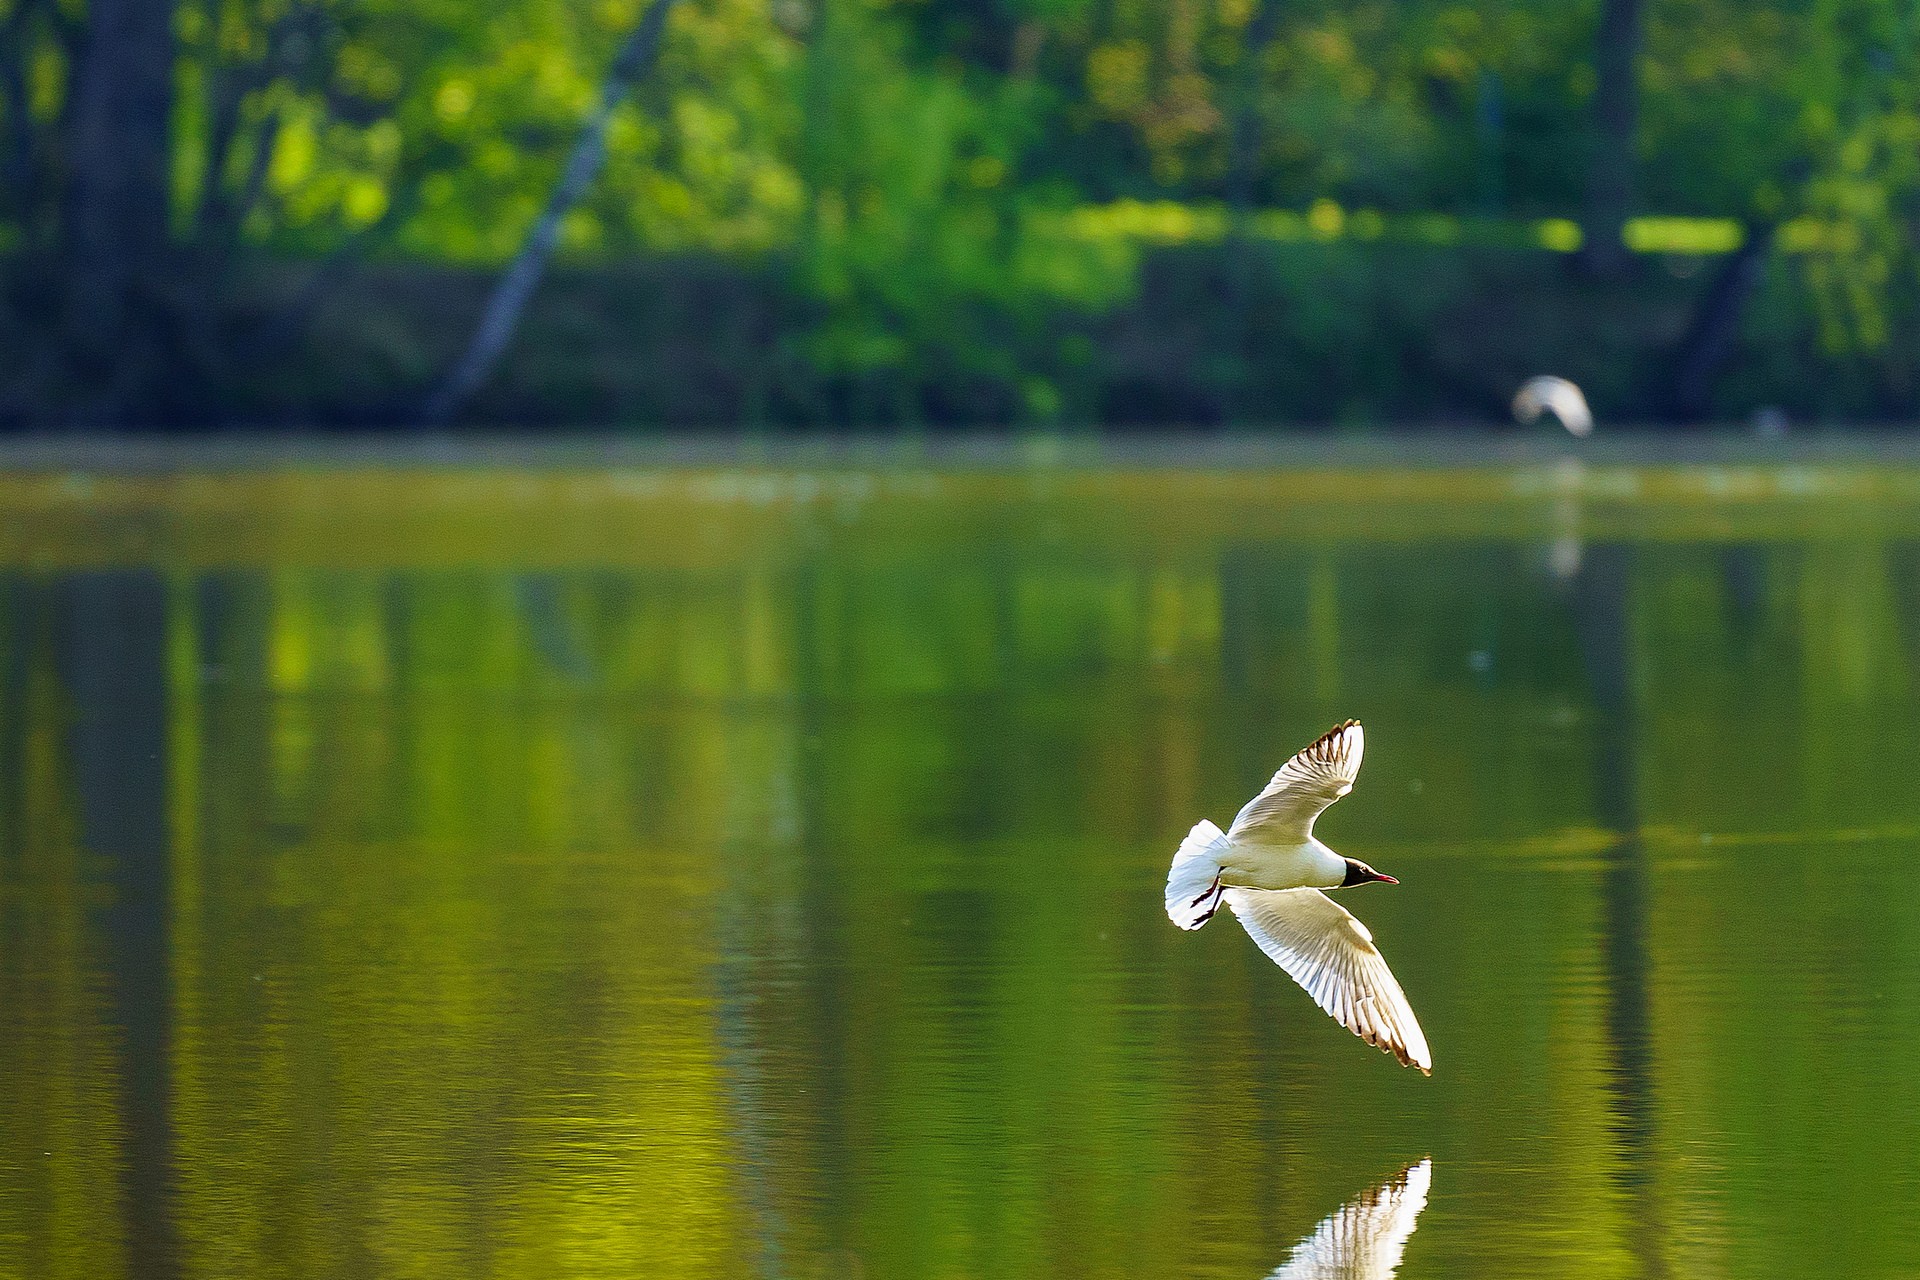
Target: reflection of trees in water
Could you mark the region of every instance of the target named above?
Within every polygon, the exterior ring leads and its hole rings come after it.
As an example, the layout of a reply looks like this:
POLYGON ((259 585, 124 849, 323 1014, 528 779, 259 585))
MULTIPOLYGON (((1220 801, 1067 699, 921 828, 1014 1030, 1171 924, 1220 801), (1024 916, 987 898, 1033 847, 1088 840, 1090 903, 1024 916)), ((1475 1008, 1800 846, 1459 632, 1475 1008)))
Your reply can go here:
POLYGON ((571 679, 585 682, 594 675, 593 667, 573 619, 566 610, 567 601, 560 576, 550 572, 516 574, 513 584, 516 605, 535 649, 556 671, 571 679))
POLYGON ((799 743, 796 792, 805 811, 797 828, 803 951, 810 976, 802 996, 808 1015, 794 1032, 807 1037, 808 1088, 817 1098, 807 1112, 810 1143, 806 1155, 818 1184, 805 1190, 819 1197, 813 1225, 826 1250, 846 1250, 855 1243, 857 1227, 850 1219, 855 1176, 851 1161, 859 1145, 858 1128, 850 1114, 850 1066, 845 1057, 854 1038, 850 1020, 856 1013, 857 994, 846 987, 850 968, 844 950, 848 934, 840 872, 825 824, 811 819, 828 793, 825 727, 821 717, 828 692, 837 675, 838 640, 847 625, 839 584, 811 566, 800 573, 796 584, 795 673, 799 743))
MULTIPOLYGON (((1121 1054, 1112 1030, 1058 999, 1075 984, 1113 983, 1162 922, 1116 917, 1112 942, 1080 936, 1047 892, 1019 902, 892 886, 864 893, 855 851, 879 839, 987 841, 1060 835, 1046 850, 1046 877, 1100 873, 1123 847, 1199 806, 1224 635, 1238 635, 1249 699, 1233 747, 1251 778, 1272 766, 1261 747, 1324 695, 1325 659, 1340 648, 1342 564, 1325 548, 1273 570, 1267 552, 1249 553, 1248 578, 1271 578, 1263 619, 1235 618, 1246 599, 1205 562, 1116 557, 1058 563, 1005 554, 949 574, 932 561, 875 582, 843 564, 809 564, 790 576, 712 575, 216 574, 180 586, 171 633, 160 581, 135 575, 63 582, 70 649, 61 678, 85 710, 71 746, 88 840, 120 852, 118 913, 97 922, 115 951, 116 998, 134 1032, 117 1070, 126 1096, 130 1231, 154 1257, 173 1255, 163 1191, 177 1124, 192 1162, 249 1126, 233 1175, 256 1191, 247 1213, 269 1216, 271 1186, 368 1156, 373 1112, 330 1086, 375 1087, 402 1110, 486 1090, 489 1111, 508 1116, 540 1087, 509 1059, 439 1077, 447 1029, 411 1021, 457 1006, 481 1033, 540 985, 510 968, 542 941, 490 937, 487 880, 511 854, 517 893, 534 894, 575 851, 714 844, 716 972, 705 989, 732 1154, 728 1184, 765 1271, 818 1252, 872 1252, 878 1203, 867 1139, 900 1099, 874 1096, 930 1046, 1000 1041, 980 1062, 906 1092, 974 1087, 1009 1100, 997 1120, 1017 1137, 968 1194, 969 1232, 1017 1259, 1057 1245, 1009 1203, 1040 1194, 1063 1223, 1128 1200, 1124 1185, 1056 1179, 1029 1135, 1125 1130, 1130 1122, 1111 1088, 1121 1054), (184 804, 208 825, 203 907, 168 938, 167 671, 192 687, 204 766, 184 804), (1013 963, 1033 978, 968 1004, 932 987, 1013 963), (364 954, 388 934, 439 947, 421 970, 364 954), (209 1020, 197 1046, 172 1043, 176 993, 209 1020), (277 1126, 339 1135, 311 1151, 278 1152, 277 1126), (315 881, 341 868, 400 873, 385 887, 315 881), (870 714, 887 717, 885 748, 851 761, 870 714), (397 1025, 353 1023, 384 999, 417 1011, 397 1025), (897 611, 920 608, 918 648, 903 653, 897 611), (895 936, 887 917, 904 907, 938 917, 895 936), (258 1033, 272 1009, 274 1043, 212 1047, 258 1033), (202 959, 175 974, 180 948, 197 945, 202 959), (792 798, 781 821, 766 800, 792 798)), ((477 1183, 462 1203, 470 1259, 491 1247, 479 1216, 518 1190, 511 1171, 534 1148, 474 1151, 477 1129, 449 1151, 413 1152, 419 1179, 363 1166, 342 1190, 337 1220, 350 1223, 384 1193, 427 1185, 443 1160, 457 1160, 477 1183)), ((965 1170, 932 1138, 888 1156, 890 1178, 910 1159, 937 1166, 924 1185, 950 1193, 965 1170)), ((200 1250, 214 1181, 191 1168, 178 1210, 200 1250)), ((586 992, 619 980, 589 944, 564 970, 586 992)))
MULTIPOLYGON (((1140 957, 1162 958, 1164 920, 1107 897, 1096 933, 1058 897, 1258 782, 1336 693, 1403 720, 1387 770, 1426 750, 1455 756, 1450 707, 1539 709, 1560 702, 1574 658, 1570 616, 1595 707, 1592 812, 1618 836, 1600 875, 1600 962, 1617 1180, 1641 1271, 1660 1275, 1672 1250, 1656 1185, 1650 880, 1640 762, 1648 715, 1636 702, 1632 619, 1660 621, 1643 583, 1656 558, 1616 544, 1583 556, 1570 611, 1486 548, 1354 553, 1340 546, 1235 544, 1214 561, 1105 548, 1067 558, 1001 546, 957 561, 940 547, 872 569, 856 555, 678 574, 400 575, 209 575, 176 596, 202 646, 206 766, 190 801, 211 831, 205 920, 213 1025, 247 1032, 264 1015, 237 967, 276 947, 333 976, 280 996, 300 1038, 328 1034, 316 1009, 402 996, 429 1012, 503 1021, 537 1044, 565 1017, 586 1048, 623 1018, 662 1068, 629 1103, 648 1125, 712 1104, 723 1134, 648 1186, 745 1229, 746 1258, 764 1272, 801 1271, 818 1256, 1008 1265, 1060 1248, 1046 1223, 1138 1228, 1146 1186, 1183 1195, 1192 1176, 1180 1153, 1200 1128, 1259 1156, 1208 1186, 1227 1205, 1253 1204, 1314 1123, 1320 1099, 1279 1081, 1306 1058, 1279 1007, 1298 998, 1258 969, 1203 972, 1247 1014, 1203 1029, 1243 1073, 1217 1086, 1244 1111, 1195 1105, 1144 1043, 1172 1023, 1140 957), (573 860, 649 860, 680 886, 632 910, 647 936, 579 939, 569 931, 625 922, 624 904, 534 901, 573 860), (1009 857, 1043 849, 1030 900, 892 867, 931 848, 1009 857), (941 1126, 983 1097, 1009 1141, 992 1153, 958 1149, 941 1126), (889 1239, 924 1190, 955 1234, 917 1254, 889 1239), (483 974, 430 979, 364 949, 391 936, 448 951, 424 957, 483 974), (391 902, 323 881, 355 858, 403 874, 391 902), (567 921, 567 937, 496 932, 545 912, 567 921), (444 889, 463 907, 419 924, 444 889), (1489 672, 1462 664, 1470 645, 1493 652, 1489 672)), ((289 1082, 255 1078, 301 1046, 247 1047, 170 1077, 168 991, 185 983, 167 927, 167 771, 164 595, 151 577, 108 575, 57 581, 75 804, 89 844, 116 851, 114 905, 94 920, 112 976, 112 1017, 129 1027, 119 1073, 129 1225, 146 1250, 170 1250, 159 1173, 231 1138, 220 1125, 262 1123, 241 1179, 270 1217, 277 1130, 334 1126, 340 1149, 295 1154, 296 1170, 350 1157, 342 1219, 428 1184, 397 1176, 363 1126, 378 1113, 306 1084, 403 1089, 405 1107, 486 1097, 504 1115, 540 1096, 546 1066, 503 1060, 441 1088, 433 1053, 495 1042, 437 1038, 400 1019, 328 1041, 332 1060, 289 1082), (202 1113, 168 1126, 168 1087, 202 1113), (252 1091, 210 1123, 234 1081, 252 1091)), ((1759 553, 1737 547, 1720 557, 1734 646, 1778 615, 1811 629, 1832 587, 1784 591, 1759 553)), ((487 1209, 536 1193, 558 1143, 474 1156, 469 1133, 453 1162, 493 1188, 449 1210, 478 1239, 487 1209)), ((1580 779, 1519 770, 1450 798, 1446 818, 1561 813, 1580 779)), ((1393 824, 1436 812, 1382 771, 1346 822, 1393 824)), ((22 733, 25 650, 12 645, 0 750, 16 758, 22 733)), ((1920 615, 1920 581, 1911 550, 1887 555, 1903 625, 1920 615)), ((389 1136, 406 1160, 443 1177, 446 1153, 389 1136)), ((183 1231, 204 1230, 205 1178, 178 1206, 183 1231)), ((541 1231, 593 1227, 554 1212, 541 1231)))
POLYGON ((112 898, 101 918, 112 1018, 121 1030, 124 1187, 129 1270, 134 1276, 165 1278, 179 1271, 170 1190, 173 1174, 170 1092, 171 1032, 167 795, 166 596, 161 578, 150 571, 108 571, 64 578, 55 596, 57 654, 74 708, 69 740, 83 847, 107 862, 112 898))
POLYGON ((101 883, 102 869, 115 870, 78 828, 76 787, 68 737, 77 713, 72 693, 52 663, 72 669, 56 646, 73 632, 73 610, 55 608, 64 584, 35 575, 8 575, 0 581, 0 858, 0 1115, 0 1269, 19 1274, 119 1275, 128 1271, 128 1199, 137 1192, 148 1218, 165 1209, 154 1199, 156 1158, 166 1156, 165 1136, 142 1130, 144 1166, 137 1181, 129 1178, 126 1126, 131 1043, 124 1027, 125 1009, 139 981, 125 949, 110 957, 101 929, 127 899, 101 883))
POLYGON ((1920 542, 1900 541, 1889 544, 1886 550, 1890 578, 1897 607, 1896 612, 1906 654, 1906 673, 1910 688, 1920 689, 1920 542))
POLYGON ((1720 553, 1720 573, 1729 607, 1731 638, 1736 651, 1742 658, 1749 658, 1763 633, 1766 599, 1767 573, 1767 554, 1761 547, 1747 542, 1726 547, 1720 553))
POLYGON ((1600 883, 1602 914, 1599 956, 1607 980, 1605 1025, 1611 1060, 1607 1078, 1614 1097, 1614 1130, 1621 1163, 1616 1175, 1628 1198, 1633 1226, 1629 1247, 1645 1276, 1665 1276, 1665 1229, 1656 1182, 1654 1073, 1650 999, 1648 851, 1641 837, 1637 711, 1629 607, 1634 560, 1630 547, 1603 543, 1588 549, 1572 584, 1580 645, 1595 710, 1594 807, 1597 819, 1617 837, 1605 857, 1600 883))
MULTIPOLYGON (((1712 832, 1720 822, 1760 823, 1782 836, 1886 821, 1909 796, 1895 776, 1914 748, 1902 708, 1915 673, 1914 627, 1920 620, 1920 576, 1899 548, 1862 540, 1832 539, 1789 544, 1686 548, 1610 545, 1595 549, 1573 584, 1582 660, 1593 699, 1593 813, 1614 838, 1601 869, 1599 962, 1605 982, 1604 1022, 1618 1184, 1630 1219, 1628 1244, 1645 1275, 1685 1270, 1678 1254, 1697 1243, 1697 1220, 1672 1205, 1703 1190, 1680 1184, 1670 1170, 1701 1165, 1685 1136, 1754 1104, 1753 1065, 1701 1061, 1696 1055, 1720 1055, 1755 1009, 1774 1008, 1760 969, 1713 974, 1705 988, 1726 999, 1701 1002, 1702 979, 1677 957, 1729 948, 1751 958, 1755 942, 1727 932, 1750 888, 1719 902, 1679 865, 1656 879, 1643 828, 1655 824, 1712 832), (1724 1094, 1700 1106, 1697 1082, 1710 1071, 1724 1094), (1658 952, 1649 933, 1659 921, 1658 952)), ((1748 1193, 1722 1184, 1705 1194, 1729 1205, 1748 1193)), ((1809 955, 1828 944, 1809 936, 1809 955)))

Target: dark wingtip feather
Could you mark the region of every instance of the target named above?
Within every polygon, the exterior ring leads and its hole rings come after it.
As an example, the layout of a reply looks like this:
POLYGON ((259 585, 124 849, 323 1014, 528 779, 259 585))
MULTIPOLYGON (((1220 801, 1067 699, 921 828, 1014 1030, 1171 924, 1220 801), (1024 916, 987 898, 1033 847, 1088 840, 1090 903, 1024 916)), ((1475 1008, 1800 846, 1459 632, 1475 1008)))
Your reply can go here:
POLYGON ((1343 735, 1349 730, 1358 727, 1359 721, 1348 719, 1328 730, 1306 748, 1301 754, 1326 762, 1332 762, 1334 748, 1343 735))

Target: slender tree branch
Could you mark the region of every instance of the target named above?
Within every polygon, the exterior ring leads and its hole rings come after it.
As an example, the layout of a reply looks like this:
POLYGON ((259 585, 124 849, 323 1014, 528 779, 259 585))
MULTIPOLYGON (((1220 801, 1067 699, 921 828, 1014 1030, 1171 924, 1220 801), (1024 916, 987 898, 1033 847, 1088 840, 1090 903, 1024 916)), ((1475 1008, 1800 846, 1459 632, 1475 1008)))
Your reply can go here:
POLYGON ((0 162, 0 174, 4 179, 9 203, 15 206, 23 220, 27 218, 33 202, 33 131, 23 65, 26 55, 26 33, 22 6, 16 9, 0 32, 0 48, 8 52, 0 66, 0 93, 4 93, 4 107, 7 117, 6 151, 0 162))
POLYGON ((64 12, 57 0, 43 0, 44 8, 55 33, 62 43, 69 57, 76 55, 90 34, 87 23, 64 12))
POLYGON ((1008 74, 1017 81, 1031 81, 1036 75, 1047 34, 1046 26, 1036 19, 1029 19, 1017 24, 1009 49, 1008 74))
MULTIPOLYGON (((38 207, 42 194, 43 150, 35 130, 27 74, 32 42, 32 21, 36 14, 52 7, 43 0, 17 0, 4 24, 0 26, 0 49, 6 53, 0 61, 0 95, 4 95, 7 129, 4 155, 0 155, 0 181, 4 181, 9 198, 0 202, 0 207, 13 206, 24 228, 30 229, 41 211, 38 207)), ((46 30, 57 37, 59 32, 53 29, 54 16, 48 12, 46 30)))
POLYGON ((270 108, 260 131, 249 173, 238 202, 229 195, 227 181, 234 150, 241 137, 244 107, 249 96, 271 86, 276 78, 289 70, 286 52, 289 39, 316 10, 310 5, 296 4, 269 27, 261 57, 237 65, 220 61, 213 69, 213 103, 201 190, 195 213, 195 232, 203 238, 230 241, 236 238, 242 222, 258 198, 258 182, 264 179, 261 157, 263 149, 269 160, 278 135, 279 110, 270 108))
POLYGON ((200 191, 194 215, 195 231, 201 234, 209 234, 224 223, 229 214, 226 193, 226 176, 232 148, 239 132, 242 104, 247 91, 238 74, 223 64, 212 71, 214 82, 212 89, 213 104, 200 191))
POLYGON ((248 171, 239 199, 232 204, 226 231, 229 250, 239 242, 245 221, 260 201, 282 131, 282 117, 278 107, 270 108, 257 133, 248 171))
POLYGON ((672 0, 654 0, 618 54, 608 74, 599 105, 583 129, 545 211, 532 228, 524 244, 496 286, 463 357, 425 404, 423 416, 429 425, 442 425, 452 419, 489 375, 517 329, 521 314, 538 284, 557 240, 562 220, 586 193, 604 163, 606 131, 613 112, 656 61, 672 0))

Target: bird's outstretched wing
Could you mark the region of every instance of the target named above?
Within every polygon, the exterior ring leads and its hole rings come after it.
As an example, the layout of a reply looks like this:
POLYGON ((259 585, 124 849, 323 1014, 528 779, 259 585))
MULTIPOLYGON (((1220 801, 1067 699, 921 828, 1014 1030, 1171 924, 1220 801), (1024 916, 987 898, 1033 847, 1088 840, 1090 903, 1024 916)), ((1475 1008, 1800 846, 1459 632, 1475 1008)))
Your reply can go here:
POLYGON ((1350 720, 1338 725, 1287 761, 1273 777, 1268 786, 1239 812, 1227 834, 1231 840, 1258 844, 1291 845, 1303 843, 1311 834, 1314 821, 1328 806, 1351 790, 1362 761, 1364 737, 1360 723, 1350 720))
POLYGON ((1320 1007, 1361 1038, 1430 1075, 1432 1062, 1428 1044, 1408 1001, 1364 924, 1318 889, 1260 890, 1230 887, 1224 897, 1255 943, 1312 996, 1320 1007))
POLYGON ((1431 1160, 1422 1160, 1385 1183, 1365 1191, 1324 1220, 1271 1275, 1270 1280, 1391 1280, 1403 1256, 1405 1246, 1426 1203, 1431 1177, 1431 1160))

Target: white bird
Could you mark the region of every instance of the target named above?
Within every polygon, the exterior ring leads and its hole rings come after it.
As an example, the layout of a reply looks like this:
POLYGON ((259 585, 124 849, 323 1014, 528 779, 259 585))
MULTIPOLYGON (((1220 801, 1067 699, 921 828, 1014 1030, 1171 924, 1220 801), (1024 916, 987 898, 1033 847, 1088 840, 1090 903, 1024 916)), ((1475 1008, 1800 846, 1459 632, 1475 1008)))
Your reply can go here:
POLYGON ((1576 437, 1585 438, 1593 432, 1593 416, 1580 387, 1566 379, 1548 374, 1529 379, 1520 389, 1513 400, 1512 411, 1517 421, 1527 425, 1537 421, 1543 412, 1551 412, 1564 428, 1576 437))
POLYGON ((1194 826, 1175 855, 1167 880, 1165 902, 1168 917, 1185 930, 1199 929, 1225 900, 1258 946, 1310 994, 1322 1009, 1364 1040, 1431 1075, 1430 1050, 1415 1015, 1366 927, 1321 891, 1371 882, 1399 883, 1362 862, 1336 853, 1313 835, 1314 821, 1327 807, 1351 790, 1365 750, 1362 726, 1350 719, 1334 728, 1290 759, 1240 812, 1226 833, 1206 819, 1194 826))
POLYGON ((1271 1273, 1269 1280, 1390 1280, 1401 1261, 1407 1242, 1426 1203, 1431 1177, 1430 1158, 1408 1168, 1387 1182, 1362 1193, 1321 1222, 1313 1233, 1296 1246, 1288 1261, 1271 1273))

